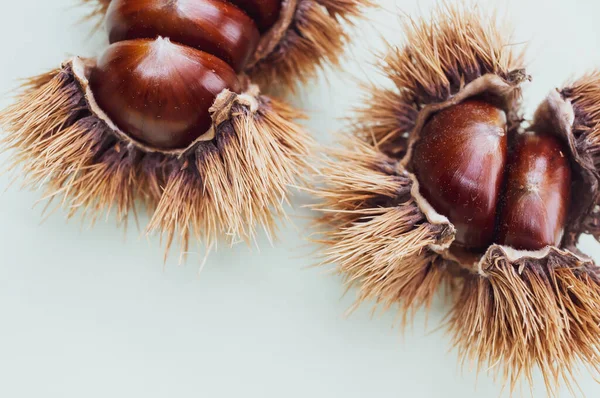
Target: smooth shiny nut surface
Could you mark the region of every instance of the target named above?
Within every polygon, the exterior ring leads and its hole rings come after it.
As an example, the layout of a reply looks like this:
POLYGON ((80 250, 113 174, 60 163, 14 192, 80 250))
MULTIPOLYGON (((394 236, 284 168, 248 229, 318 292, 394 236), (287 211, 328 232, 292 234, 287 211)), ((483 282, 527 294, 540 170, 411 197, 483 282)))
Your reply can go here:
POLYGON ((571 183, 571 170, 569 161, 562 149, 562 145, 557 138, 547 134, 528 133, 519 136, 509 160, 506 191, 503 197, 502 210, 499 221, 498 243, 525 250, 537 250, 549 245, 558 246, 562 239, 569 206, 571 183))
POLYGON ((256 49, 261 36, 254 21, 242 10, 229 2, 221 0, 112 0, 107 14, 106 23, 110 43, 135 39, 155 39, 160 36, 169 38, 173 42, 192 47, 214 55, 230 64, 237 73, 241 72, 256 49))
POLYGON ((483 249, 493 242, 497 207, 501 192, 507 157, 507 137, 506 116, 502 110, 482 101, 476 100, 469 100, 441 111, 431 117, 422 130, 420 137, 414 148, 411 165, 420 183, 421 193, 439 213, 445 215, 456 228, 457 232, 455 243, 471 249, 483 249))
POLYGON ((217 95, 226 88, 239 93, 240 87, 235 71, 227 64, 218 58, 207 53, 171 42, 167 39, 160 38, 156 40, 133 40, 112 44, 100 58, 90 77, 90 85, 98 104, 121 130, 142 142, 160 148, 171 149, 184 148, 209 129, 212 122, 208 111, 217 95))

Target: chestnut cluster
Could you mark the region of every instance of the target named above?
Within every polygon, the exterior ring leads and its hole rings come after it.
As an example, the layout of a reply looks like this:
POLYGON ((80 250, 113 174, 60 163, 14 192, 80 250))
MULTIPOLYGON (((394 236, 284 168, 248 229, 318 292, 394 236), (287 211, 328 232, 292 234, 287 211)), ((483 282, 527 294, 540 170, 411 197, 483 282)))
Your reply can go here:
POLYGON ((219 93, 226 89, 239 94, 243 87, 238 77, 256 51, 261 34, 273 26, 279 17, 281 2, 277 0, 113 0, 108 8, 106 23, 111 44, 92 69, 89 81, 98 105, 121 130, 140 142, 161 149, 185 148, 208 131, 212 123, 209 111, 219 93))
POLYGON ((571 168, 561 141, 549 131, 530 131, 520 134, 508 130, 506 112, 490 103, 479 99, 471 99, 447 108, 435 114, 427 121, 413 150, 411 166, 420 183, 420 192, 438 213, 445 215, 457 230, 453 246, 483 253, 493 243, 512 247, 521 250, 538 250, 548 246, 560 246, 564 231, 570 199, 571 181, 571 168))

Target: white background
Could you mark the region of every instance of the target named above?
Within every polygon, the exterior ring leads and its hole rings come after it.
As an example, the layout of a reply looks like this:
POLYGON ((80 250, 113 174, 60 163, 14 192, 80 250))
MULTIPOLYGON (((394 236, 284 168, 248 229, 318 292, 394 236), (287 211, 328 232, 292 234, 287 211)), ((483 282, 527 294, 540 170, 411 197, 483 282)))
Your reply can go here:
MULTIPOLYGON (((18 185, 8 188, 9 176, 0 176, 0 190, 8 189, 0 198, 0 397, 88 398, 97 397, 345 397, 498 397, 502 392, 490 377, 460 371, 448 337, 435 329, 447 308, 441 301, 433 307, 427 328, 423 312, 418 315, 414 327, 403 335, 394 325, 394 313, 371 315, 367 304, 346 319, 343 314, 353 302, 353 292, 343 297, 342 282, 322 269, 312 268, 315 247, 305 242, 310 213, 300 208, 311 199, 297 193, 292 223, 281 228, 280 241, 272 247, 263 238, 260 251, 239 245, 212 255, 204 271, 198 276, 201 248, 195 248, 187 265, 179 266, 175 257, 163 265, 162 250, 156 237, 145 238, 132 227, 125 235, 110 218, 90 230, 73 221, 66 223, 60 211, 41 224, 41 206, 33 207, 40 193, 18 190, 18 185)), ((595 0, 513 0, 510 4, 496 3, 512 17, 518 29, 518 40, 530 41, 530 73, 535 77, 524 98, 529 113, 550 89, 600 63, 600 3, 595 0)), ((9 91, 17 80, 57 66, 68 54, 95 55, 105 46, 102 33, 89 37, 90 24, 75 24, 84 13, 75 0, 1 0, 0 23, 1 50, 0 77, 1 107, 10 103, 9 91)), ((395 44, 403 38, 398 24, 401 13, 427 13, 434 2, 413 0, 379 1, 383 8, 369 13, 370 21, 361 24, 344 67, 350 74, 328 71, 322 78, 299 93, 295 102, 311 111, 312 119, 306 123, 320 141, 330 143, 333 132, 342 128, 340 118, 349 115, 351 107, 359 104, 358 79, 380 80, 368 65, 375 60, 371 52, 383 48, 379 33, 395 44)), ((589 397, 600 396, 600 387, 585 373, 577 379, 589 397)), ((600 259, 598 245, 585 238, 582 247, 600 259)), ((546 396, 538 375, 535 396, 546 396)), ((479 1, 482 7, 493 6, 494 1, 479 1)))

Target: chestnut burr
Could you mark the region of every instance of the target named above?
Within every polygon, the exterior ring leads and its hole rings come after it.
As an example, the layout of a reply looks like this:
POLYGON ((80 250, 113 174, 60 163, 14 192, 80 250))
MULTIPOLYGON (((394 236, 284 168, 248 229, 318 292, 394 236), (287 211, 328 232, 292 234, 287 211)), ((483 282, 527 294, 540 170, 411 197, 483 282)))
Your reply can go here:
POLYGON ((14 163, 24 163, 25 186, 47 189, 43 198, 66 210, 69 218, 80 209, 83 217, 93 221, 114 210, 119 224, 127 224, 143 206, 151 216, 145 229, 148 234, 159 233, 167 255, 174 244, 178 244, 183 262, 191 242, 199 242, 210 253, 220 240, 230 244, 255 241, 260 231, 274 239, 278 217, 284 215, 290 186, 295 185, 308 167, 313 140, 306 130, 295 122, 305 114, 268 94, 275 91, 279 94, 315 77, 320 67, 338 62, 350 37, 347 23, 358 18, 364 9, 372 5, 370 0, 81 0, 90 6, 89 18, 104 21, 111 45, 98 58, 72 57, 46 73, 28 79, 15 103, 0 112, 1 139, 0 150, 14 152, 14 163))
POLYGON ((332 150, 322 170, 323 187, 316 190, 321 199, 322 263, 335 265, 349 287, 357 287, 357 302, 373 302, 385 309, 400 307, 402 324, 409 323, 416 310, 429 307, 440 289, 452 294, 447 323, 462 363, 489 371, 515 393, 521 381, 531 382, 535 368, 543 374, 548 396, 557 396, 559 382, 576 388, 573 369, 583 363, 598 379, 600 328, 600 267, 577 246, 582 233, 600 239, 600 70, 588 74, 564 88, 550 91, 528 124, 522 106, 522 84, 532 79, 525 71, 525 55, 495 17, 465 6, 443 5, 425 20, 411 19, 406 25, 404 47, 390 46, 380 63, 382 72, 389 80, 385 86, 367 85, 366 103, 357 113, 351 135, 343 140, 341 150, 332 150))

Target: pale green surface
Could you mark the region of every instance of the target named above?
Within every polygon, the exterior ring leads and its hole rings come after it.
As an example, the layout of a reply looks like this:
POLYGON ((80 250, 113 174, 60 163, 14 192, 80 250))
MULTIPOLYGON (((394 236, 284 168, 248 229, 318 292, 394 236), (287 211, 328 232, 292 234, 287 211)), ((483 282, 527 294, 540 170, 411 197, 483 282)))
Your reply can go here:
MULTIPOLYGON (((294 226, 282 227, 280 241, 271 248, 263 238, 260 252, 240 245, 211 256, 201 276, 196 275, 201 255, 193 253, 187 266, 179 267, 174 257, 164 268, 157 238, 143 239, 133 227, 125 236, 110 219, 89 230, 76 222, 66 223, 60 211, 40 226, 40 207, 31 210, 40 193, 22 192, 13 185, 0 199, 0 396, 9 398, 204 397, 216 398, 375 397, 433 397, 488 398, 500 396, 500 387, 482 375, 475 390, 475 374, 458 371, 456 353, 449 350, 449 338, 439 331, 427 334, 442 319, 444 306, 437 302, 429 317, 429 329, 424 328, 424 313, 418 313, 415 326, 403 337, 392 326, 395 314, 389 313, 371 318, 367 305, 345 320, 342 313, 353 303, 352 293, 341 299, 343 288, 338 278, 326 275, 323 269, 306 268, 315 261, 311 254, 316 247, 304 243, 308 211, 295 211, 294 226)), ((571 76, 600 64, 600 5, 597 1, 521 0, 501 7, 510 11, 519 30, 519 40, 532 39, 530 72, 536 78, 526 92, 526 103, 530 112, 549 90, 571 76)), ((0 65, 0 92, 8 92, 18 78, 39 73, 59 64, 66 54, 95 55, 105 43, 102 34, 87 39, 88 25, 73 25, 82 14, 75 0, 1 0, 0 22, 3 56, 0 65)), ((309 126, 320 140, 327 143, 342 124, 337 118, 348 115, 350 107, 359 103, 357 84, 349 75, 330 73, 300 93, 297 102, 313 111, 309 126)), ((371 13, 372 22, 360 24, 360 33, 345 67, 354 77, 379 79, 367 65, 374 59, 369 52, 382 48, 375 26, 393 43, 401 39, 396 11, 427 12, 433 1, 381 1, 385 8, 371 13)), ((578 380, 589 397, 600 396, 600 387, 585 373, 578 380)), ((584 249, 600 257, 597 244, 585 238, 584 249)), ((295 207, 300 207, 311 199, 296 194, 295 207)), ((545 396, 538 376, 535 397, 545 396)), ((1 176, 0 191, 8 187, 9 176, 1 176)), ((5 96, 0 102, 3 107, 10 102, 5 96)))

